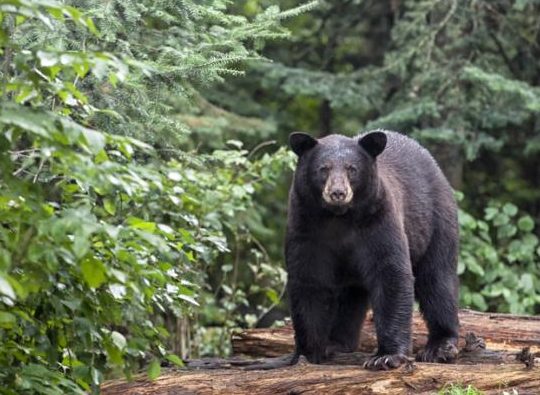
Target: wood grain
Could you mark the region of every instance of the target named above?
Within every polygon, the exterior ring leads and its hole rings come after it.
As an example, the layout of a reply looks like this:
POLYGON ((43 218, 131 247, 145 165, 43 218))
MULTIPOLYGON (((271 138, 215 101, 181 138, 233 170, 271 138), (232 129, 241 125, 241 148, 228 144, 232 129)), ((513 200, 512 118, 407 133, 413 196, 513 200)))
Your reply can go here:
MULTIPOLYGON (((507 314, 482 313, 469 310, 461 310, 459 315, 460 321, 460 347, 463 347, 465 335, 471 332, 484 339, 488 349, 512 352, 518 352, 524 347, 528 346, 540 348, 540 316, 519 316, 507 314)), ((291 326, 281 328, 271 329, 252 329, 239 332, 233 335, 232 340, 233 351, 235 355, 248 355, 254 357, 270 357, 277 356, 292 352, 294 348, 294 332, 291 326)), ((360 336, 358 351, 373 352, 376 348, 376 337, 372 317, 368 316, 360 336)), ((427 329, 419 313, 415 313, 413 320, 413 352, 417 351, 424 346, 427 340, 427 329)))

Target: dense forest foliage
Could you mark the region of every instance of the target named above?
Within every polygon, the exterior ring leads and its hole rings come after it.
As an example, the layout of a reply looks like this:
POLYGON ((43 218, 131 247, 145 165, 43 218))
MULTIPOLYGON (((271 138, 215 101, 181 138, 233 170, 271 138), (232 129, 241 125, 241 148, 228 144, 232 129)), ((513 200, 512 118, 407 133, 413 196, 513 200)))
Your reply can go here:
POLYGON ((0 87, 0 394, 40 393, 51 394, 98 392, 102 380, 146 370, 151 378, 159 376, 162 363, 181 365, 187 356, 228 354, 230 333, 234 328, 278 324, 287 315, 282 247, 288 188, 295 158, 284 145, 290 131, 303 130, 321 136, 335 131, 350 135, 376 127, 398 130, 416 138, 432 150, 455 189, 460 205, 461 247, 459 267, 462 306, 487 311, 539 314, 540 310, 540 56, 540 5, 534 0, 398 0, 280 1, 258 0, 106 1, 0 0, 0 87))

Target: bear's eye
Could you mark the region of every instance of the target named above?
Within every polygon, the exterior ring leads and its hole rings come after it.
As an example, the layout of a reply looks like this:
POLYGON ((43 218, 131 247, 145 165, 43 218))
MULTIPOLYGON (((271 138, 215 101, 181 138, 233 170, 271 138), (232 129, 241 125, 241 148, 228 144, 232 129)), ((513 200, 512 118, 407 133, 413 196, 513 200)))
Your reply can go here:
POLYGON ((347 167, 347 171, 349 175, 356 175, 358 171, 358 170, 355 166, 351 165, 350 165, 348 166, 347 167))
POLYGON ((328 176, 330 171, 330 167, 328 166, 321 166, 319 169, 320 174, 324 177, 326 177, 328 176))

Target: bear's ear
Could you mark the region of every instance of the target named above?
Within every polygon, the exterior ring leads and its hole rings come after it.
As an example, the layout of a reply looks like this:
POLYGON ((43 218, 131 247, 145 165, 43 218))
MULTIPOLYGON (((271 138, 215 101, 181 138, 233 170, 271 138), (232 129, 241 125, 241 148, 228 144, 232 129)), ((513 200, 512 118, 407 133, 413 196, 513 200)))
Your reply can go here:
POLYGON ((300 156, 304 153, 318 144, 317 140, 311 136, 305 133, 301 132, 292 132, 289 137, 289 144, 292 150, 299 156, 300 156))
POLYGON ((359 144, 368 154, 374 158, 376 157, 385 149, 387 141, 387 135, 383 132, 377 131, 369 133, 364 136, 359 140, 359 144))

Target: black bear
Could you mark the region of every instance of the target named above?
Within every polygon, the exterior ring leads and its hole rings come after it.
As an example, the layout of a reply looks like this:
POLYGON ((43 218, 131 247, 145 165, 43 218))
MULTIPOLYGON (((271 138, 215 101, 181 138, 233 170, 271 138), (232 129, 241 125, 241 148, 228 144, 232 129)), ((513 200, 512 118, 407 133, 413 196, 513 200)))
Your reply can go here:
POLYGON ((292 364, 303 354, 311 363, 319 363, 334 352, 350 352, 356 350, 360 328, 369 305, 373 311, 378 343, 378 352, 365 363, 365 367, 373 370, 395 368, 405 362, 411 346, 411 322, 415 295, 429 330, 428 344, 417 356, 417 360, 428 362, 450 362, 457 357, 458 321, 458 279, 457 275, 458 233, 457 208, 450 185, 429 152, 412 139, 395 132, 377 130, 352 138, 335 134, 317 140, 306 133, 291 133, 290 146, 299 158, 290 193, 285 252, 288 275, 288 292, 296 346, 292 364))

